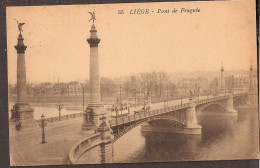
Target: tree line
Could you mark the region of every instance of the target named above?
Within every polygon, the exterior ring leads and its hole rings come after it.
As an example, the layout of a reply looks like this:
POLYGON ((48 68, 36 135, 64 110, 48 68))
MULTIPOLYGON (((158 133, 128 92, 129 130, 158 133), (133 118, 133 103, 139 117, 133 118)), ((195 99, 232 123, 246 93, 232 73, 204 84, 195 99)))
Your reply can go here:
MULTIPOLYGON (((164 72, 148 72, 144 73, 140 73, 134 76, 130 76, 118 78, 101 78, 100 83, 100 88, 101 96, 117 96, 121 93, 121 97, 145 97, 147 94, 152 97, 161 97, 166 95, 164 94, 174 95, 176 92, 176 85, 171 79, 169 74, 164 72)), ((89 85, 89 80, 83 83, 78 81, 72 81, 68 82, 55 82, 57 83, 46 82, 38 83, 40 84, 27 83, 27 96, 62 96, 83 95, 83 88, 86 95, 90 92, 89 85)), ((9 88, 8 88, 10 96, 16 96, 17 88, 16 84, 9 84, 9 88)))

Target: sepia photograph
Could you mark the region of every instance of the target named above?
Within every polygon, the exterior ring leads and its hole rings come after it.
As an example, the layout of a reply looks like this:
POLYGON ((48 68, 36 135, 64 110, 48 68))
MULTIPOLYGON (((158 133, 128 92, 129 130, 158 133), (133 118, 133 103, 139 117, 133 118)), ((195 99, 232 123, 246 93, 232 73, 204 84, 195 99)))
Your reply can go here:
POLYGON ((10 166, 62 165, 125 163, 234 160, 259 159, 258 75, 255 0, 232 0, 228 1, 158 2, 136 3, 26 6, 10 6, 6 8, 7 57, 8 75, 8 102, 10 166))

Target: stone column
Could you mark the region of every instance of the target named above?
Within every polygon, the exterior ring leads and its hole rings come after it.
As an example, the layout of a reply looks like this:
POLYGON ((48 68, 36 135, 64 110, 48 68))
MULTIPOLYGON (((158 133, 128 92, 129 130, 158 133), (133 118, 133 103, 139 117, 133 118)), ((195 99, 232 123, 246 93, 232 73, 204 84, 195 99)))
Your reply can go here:
POLYGON ((246 98, 247 99, 247 103, 248 105, 252 105, 253 103, 254 97, 254 93, 253 78, 253 68, 252 63, 251 63, 249 71, 249 83, 248 90, 248 94, 246 98))
POLYGON ((253 68, 252 63, 251 63, 249 75, 249 90, 253 90, 253 68))
POLYGON ((221 77, 220 88, 222 92, 225 88, 224 77, 224 69, 222 64, 221 69, 221 77))
POLYGON ((21 32, 18 37, 18 42, 15 48, 17 51, 17 101, 15 105, 13 106, 11 120, 14 121, 18 121, 22 124, 21 125, 25 127, 29 125, 34 121, 34 110, 30 105, 27 100, 27 96, 26 79, 26 70, 25 55, 25 51, 27 47, 28 46, 25 46, 23 42, 24 38, 23 39, 21 32))
POLYGON ((87 40, 90 46, 90 103, 94 104, 102 102, 101 101, 100 86, 100 82, 99 65, 98 46, 100 40, 97 36, 97 31, 94 24, 91 27, 90 33, 91 33, 89 38, 87 40))
POLYGON ((87 131, 91 130, 94 125, 94 129, 98 128, 100 124, 99 117, 103 115, 107 115, 107 111, 105 110, 104 106, 101 102, 100 85, 99 63, 98 47, 99 41, 100 43, 100 38, 98 38, 96 28, 94 24, 92 24, 90 32, 90 38, 87 39, 88 44, 89 42, 90 48, 90 102, 87 108, 90 109, 89 112, 83 113, 83 118, 82 131, 87 131))

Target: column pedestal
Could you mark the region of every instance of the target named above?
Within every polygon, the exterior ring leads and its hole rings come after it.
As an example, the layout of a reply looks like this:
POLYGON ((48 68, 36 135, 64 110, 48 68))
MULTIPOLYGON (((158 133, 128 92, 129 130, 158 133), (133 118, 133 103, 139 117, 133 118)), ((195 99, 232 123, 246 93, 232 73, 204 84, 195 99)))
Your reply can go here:
POLYGON ((30 105, 30 104, 26 102, 24 103, 16 103, 11 111, 12 116, 11 117, 10 121, 18 124, 19 121, 23 129, 24 128, 30 127, 36 124, 36 121, 34 119, 34 110, 30 105))
POLYGON ((94 134, 95 132, 96 127, 94 125, 91 121, 91 119, 93 116, 93 114, 89 112, 83 112, 83 124, 81 126, 81 132, 85 134, 94 134))
POLYGON ((83 114, 83 125, 82 123, 81 129, 84 133, 88 134, 92 134, 96 132, 97 128, 100 126, 101 122, 100 120, 100 116, 106 116, 107 118, 107 110, 105 109, 103 104, 99 103, 90 103, 86 109, 85 113, 84 111, 83 114))

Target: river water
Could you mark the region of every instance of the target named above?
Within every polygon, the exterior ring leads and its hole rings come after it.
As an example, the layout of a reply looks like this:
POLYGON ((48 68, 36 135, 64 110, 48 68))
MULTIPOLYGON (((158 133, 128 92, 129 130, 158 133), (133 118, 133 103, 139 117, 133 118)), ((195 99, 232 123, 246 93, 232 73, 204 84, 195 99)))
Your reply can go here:
POLYGON ((197 116, 198 122, 202 127, 202 135, 185 135, 169 133, 140 132, 140 126, 127 133, 113 144, 114 154, 113 161, 126 163, 137 162, 159 162, 180 161, 203 160, 224 160, 243 159, 258 158, 258 120, 257 109, 252 109, 245 107, 237 108, 238 112, 238 116, 231 116, 221 115, 215 112, 211 114, 197 116))
MULTIPOLYGON (((31 104, 31 105, 34 109, 34 119, 39 120, 37 119, 41 119, 41 115, 44 114, 45 116, 45 118, 47 118, 59 116, 59 111, 57 107, 57 104, 45 105, 44 106, 41 104, 31 104)), ((81 110, 68 110, 67 111, 66 106, 63 106, 61 111, 61 115, 64 115, 78 113, 83 111, 81 110)), ((13 108, 14 102, 10 102, 9 105, 9 119, 11 116, 11 109, 13 108)))

